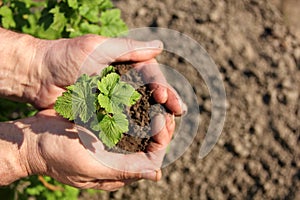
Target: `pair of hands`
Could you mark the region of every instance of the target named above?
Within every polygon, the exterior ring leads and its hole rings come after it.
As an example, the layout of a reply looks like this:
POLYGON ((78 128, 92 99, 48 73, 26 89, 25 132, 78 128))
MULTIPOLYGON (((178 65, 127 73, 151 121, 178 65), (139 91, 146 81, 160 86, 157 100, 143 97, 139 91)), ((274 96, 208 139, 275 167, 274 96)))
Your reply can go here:
MULTIPOLYGON (((142 73, 145 81, 151 83, 154 98, 158 103, 163 104, 175 115, 180 115, 183 111, 181 102, 178 96, 168 85, 154 57, 161 53, 163 45, 160 41, 142 42, 126 39, 110 39, 93 35, 87 35, 72 39, 63 39, 52 41, 43 41, 41 51, 37 53, 31 64, 32 68, 28 74, 36 81, 36 89, 26 96, 28 101, 43 111, 31 118, 21 120, 22 128, 26 127, 27 133, 25 134, 26 150, 23 156, 29 158, 26 167, 28 174, 43 174, 48 175, 64 183, 80 188, 89 188, 109 190, 115 190, 127 184, 140 179, 146 179, 157 181, 161 178, 160 166, 163 159, 166 147, 170 141, 175 128, 174 115, 168 115, 164 117, 164 126, 158 130, 148 148, 148 153, 139 153, 126 155, 110 153, 103 150, 103 157, 108 159, 114 167, 107 166, 94 159, 83 146, 77 133, 81 131, 88 133, 88 131, 58 116, 52 108, 58 96, 60 96, 67 86, 74 83, 80 74, 85 73, 91 75, 99 72, 111 62, 133 62, 136 69, 142 73)), ((163 120, 154 118, 153 129, 163 120)))

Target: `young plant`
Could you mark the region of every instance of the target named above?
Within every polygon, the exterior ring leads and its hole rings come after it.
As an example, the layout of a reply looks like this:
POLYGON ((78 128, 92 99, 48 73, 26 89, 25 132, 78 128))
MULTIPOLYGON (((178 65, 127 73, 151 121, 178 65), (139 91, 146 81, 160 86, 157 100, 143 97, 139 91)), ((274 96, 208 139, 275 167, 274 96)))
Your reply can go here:
POLYGON ((94 76, 90 77, 85 74, 78 79, 75 84, 67 87, 67 91, 63 93, 63 95, 57 98, 54 108, 61 116, 70 120, 79 120, 93 130, 99 132, 99 137, 106 146, 111 147, 115 146, 120 141, 122 134, 128 132, 129 122, 123 110, 128 106, 132 106, 140 99, 141 95, 129 84, 120 80, 120 75, 116 73, 113 66, 109 66, 103 70, 100 76, 94 76))

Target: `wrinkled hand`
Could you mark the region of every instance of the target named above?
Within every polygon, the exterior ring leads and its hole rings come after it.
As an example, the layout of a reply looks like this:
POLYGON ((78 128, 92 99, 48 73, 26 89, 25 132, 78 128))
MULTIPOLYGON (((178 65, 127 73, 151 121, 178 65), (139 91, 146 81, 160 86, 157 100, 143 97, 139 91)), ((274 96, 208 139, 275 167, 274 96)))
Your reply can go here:
MULTIPOLYGON (((55 110, 44 110, 34 117, 21 121, 30 133, 25 134, 28 150, 27 154, 21 158, 28 158, 28 164, 29 174, 44 174, 52 177, 63 183, 80 188, 89 188, 109 190, 115 190, 127 184, 140 179, 147 179, 155 181, 159 180, 161 176, 160 166, 164 155, 166 146, 170 142, 175 126, 174 119, 170 116, 165 117, 165 122, 153 138, 153 142, 149 144, 148 152, 150 153, 118 154, 107 152, 103 149, 101 151, 104 159, 110 158, 109 163, 101 163, 91 156, 83 146, 79 139, 78 132, 82 131, 86 134, 93 134, 83 128, 79 127, 68 121, 56 115, 55 110)), ((161 119, 154 119, 154 126, 157 126, 157 123, 161 124, 161 119)))
POLYGON ((116 62, 132 62, 136 68, 142 72, 146 81, 153 83, 151 86, 154 91, 153 95, 158 103, 165 104, 173 113, 178 114, 182 112, 181 107, 181 103, 175 93, 168 85, 154 58, 162 51, 163 45, 160 41, 142 42, 129 39, 113 38, 106 38, 94 35, 87 35, 71 39, 62 39, 48 42, 42 57, 40 64, 34 65, 40 68, 32 70, 40 72, 37 82, 40 84, 39 89, 31 103, 40 108, 51 108, 57 98, 64 91, 66 86, 73 84, 80 75, 84 73, 90 75, 98 73, 105 67, 111 63, 116 62))

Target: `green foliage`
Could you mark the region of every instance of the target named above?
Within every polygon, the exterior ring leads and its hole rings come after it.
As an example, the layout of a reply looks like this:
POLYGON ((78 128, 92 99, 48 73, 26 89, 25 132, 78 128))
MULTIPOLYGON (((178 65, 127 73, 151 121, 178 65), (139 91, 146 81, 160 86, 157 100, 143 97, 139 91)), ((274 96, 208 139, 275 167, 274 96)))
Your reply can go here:
POLYGON ((128 131, 128 125, 129 125, 128 121, 126 117, 127 116, 122 113, 117 113, 112 116, 108 115, 105 115, 99 123, 100 129, 101 133, 100 131, 99 137, 102 141, 105 144, 109 147, 113 147, 114 145, 118 143, 122 136, 122 133, 124 133, 128 131))
POLYGON ((120 75, 114 72, 113 66, 109 66, 103 70, 102 74, 99 76, 90 77, 86 75, 82 75, 76 82, 75 84, 67 87, 67 91, 63 93, 63 95, 57 99, 54 108, 60 115, 70 120, 80 119, 84 124, 91 124, 90 128, 95 131, 99 131, 99 137, 103 143, 110 147, 114 146, 121 138, 123 133, 128 132, 129 123, 126 117, 123 113, 126 106, 130 106, 136 103, 141 96, 130 84, 120 81, 120 75))
POLYGON ((49 189, 42 184, 41 183, 37 176, 33 176, 31 177, 25 178, 14 183, 9 186, 8 186, 10 190, 4 188, 0 189, 0 196, 5 198, 6 199, 11 199, 26 200, 34 197, 34 199, 39 200, 50 200, 63 199, 74 200, 78 199, 78 196, 80 192, 80 190, 76 188, 66 185, 60 183, 49 177, 45 176, 43 178, 47 183, 52 185, 58 188, 60 188, 60 190, 56 190, 54 191, 49 189))
POLYGON ((30 104, 23 103, 19 103, 11 101, 4 99, 0 99, 0 122, 3 121, 8 121, 27 117, 32 116, 36 114, 37 110, 33 108, 30 104))
POLYGON ((0 24, 5 28, 15 30, 20 32, 27 33, 40 38, 51 39, 76 37, 81 35, 90 33, 113 37, 118 35, 127 30, 126 24, 123 21, 120 16, 120 10, 112 7, 113 5, 110 0, 48 0, 44 1, 24 0, 25 1, 17 0, 5 0, 0 8, 0 24))

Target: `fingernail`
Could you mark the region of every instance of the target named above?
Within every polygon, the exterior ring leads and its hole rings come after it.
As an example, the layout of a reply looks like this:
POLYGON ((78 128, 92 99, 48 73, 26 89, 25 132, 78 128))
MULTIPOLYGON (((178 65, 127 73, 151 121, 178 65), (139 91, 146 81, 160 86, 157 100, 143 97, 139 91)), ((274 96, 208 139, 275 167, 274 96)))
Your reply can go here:
POLYGON ((156 170, 156 171, 155 175, 156 173, 155 181, 157 182, 161 179, 162 175, 162 171, 160 170, 156 170))
POLYGON ((160 132, 164 127, 166 122, 165 116, 161 114, 156 114, 158 115, 155 115, 151 121, 150 125, 151 127, 151 136, 153 136, 160 132))
POLYGON ((186 114, 188 109, 187 110, 187 105, 184 103, 182 103, 182 115, 186 114))
POLYGON ((142 178, 145 179, 146 179, 157 182, 158 181, 162 178, 162 173, 161 169, 157 169, 153 171, 149 171, 145 173, 142 173, 142 178))
POLYGON ((158 48, 162 49, 163 47, 163 43, 159 40, 154 40, 150 42, 149 41, 149 46, 156 48, 158 48))
POLYGON ((144 179, 153 180, 151 181, 156 181, 157 179, 157 171, 151 171, 153 172, 149 172, 142 174, 142 178, 144 179))
POLYGON ((179 115, 183 115, 186 114, 188 109, 186 104, 183 102, 181 98, 177 99, 179 100, 179 102, 181 109, 181 114, 179 115))
POLYGON ((168 118, 172 121, 170 122, 173 123, 175 122, 175 115, 170 113, 167 113, 168 118))

